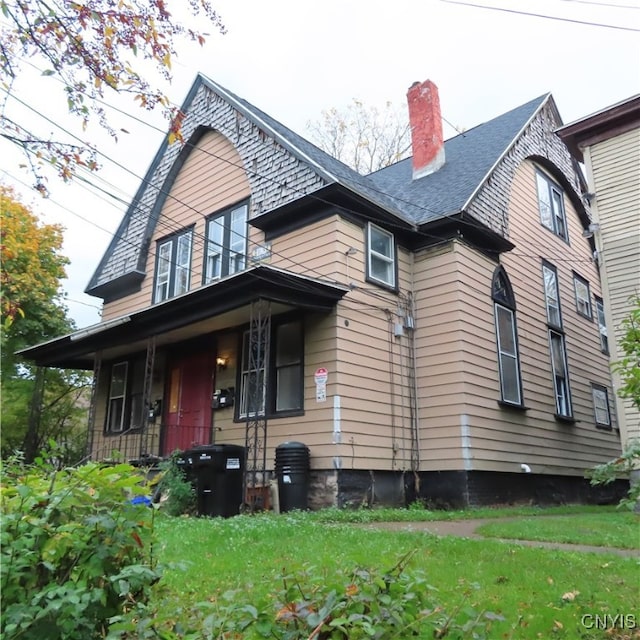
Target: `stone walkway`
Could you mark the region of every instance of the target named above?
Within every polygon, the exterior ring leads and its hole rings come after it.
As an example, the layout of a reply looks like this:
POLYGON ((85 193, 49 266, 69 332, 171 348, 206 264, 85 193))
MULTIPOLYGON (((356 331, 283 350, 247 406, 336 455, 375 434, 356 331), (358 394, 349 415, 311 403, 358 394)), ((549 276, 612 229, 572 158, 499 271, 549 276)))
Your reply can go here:
POLYGON ((488 523, 505 521, 512 518, 488 518, 484 519, 474 519, 443 521, 397 522, 379 522, 360 525, 364 528, 419 532, 424 532, 439 536, 455 536, 475 539, 500 541, 512 544, 569 551, 602 553, 630 557, 640 558, 640 548, 634 549, 625 549, 588 545, 538 541, 499 538, 483 536, 475 531, 480 527, 488 523))

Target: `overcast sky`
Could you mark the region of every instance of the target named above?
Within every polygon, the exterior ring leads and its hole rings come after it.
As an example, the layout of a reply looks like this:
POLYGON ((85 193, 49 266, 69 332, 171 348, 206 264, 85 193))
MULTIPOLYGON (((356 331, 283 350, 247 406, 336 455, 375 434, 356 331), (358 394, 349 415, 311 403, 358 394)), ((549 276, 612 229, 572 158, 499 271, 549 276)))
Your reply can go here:
MULTIPOLYGON (((174 65, 174 81, 167 93, 175 103, 182 103, 197 73, 201 72, 304 136, 308 120, 318 120, 323 109, 347 106, 353 98, 381 107, 387 100, 404 109, 407 88, 415 81, 430 79, 438 84, 443 118, 459 128, 470 128, 547 92, 552 93, 565 124, 640 93, 640 0, 471 0, 467 3, 439 0, 307 0, 211 0, 227 27, 226 36, 211 32, 204 47, 193 45, 181 47, 174 65), (523 15, 515 11, 562 18, 566 20, 523 15), (502 7, 505 11, 491 10, 477 5, 502 7)), ((79 181, 72 185, 59 184, 53 176, 49 180, 50 200, 44 200, 28 188, 32 178, 17 166, 21 161, 8 142, 0 141, 0 181, 15 186, 24 201, 49 222, 59 222, 66 228, 64 251, 71 261, 64 286, 71 315, 79 328, 99 321, 100 300, 86 296, 83 292, 125 210, 128 203, 161 143, 166 123, 121 99, 116 104, 142 121, 112 111, 111 123, 122 130, 117 145, 94 126, 79 135, 100 145, 102 172, 89 178, 102 192, 79 181)), ((8 113, 28 122, 44 136, 56 136, 58 123, 73 132, 79 129, 64 113, 66 98, 54 78, 44 77, 27 65, 13 94, 22 100, 30 109, 10 98, 5 107, 8 113)), ((455 135, 454 129, 445 124, 445 138, 455 135)), ((173 10, 184 0, 167 0, 173 10)))

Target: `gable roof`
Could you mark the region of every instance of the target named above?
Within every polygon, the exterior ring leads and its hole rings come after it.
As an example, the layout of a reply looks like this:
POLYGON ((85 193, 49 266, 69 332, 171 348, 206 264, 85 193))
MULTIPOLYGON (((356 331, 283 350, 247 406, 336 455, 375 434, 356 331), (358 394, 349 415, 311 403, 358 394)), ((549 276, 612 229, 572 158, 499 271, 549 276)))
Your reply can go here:
MULTIPOLYGON (((418 226, 448 217, 464 210, 490 175, 493 168, 515 143, 522 132, 550 98, 550 94, 540 97, 455 137, 445 142, 446 162, 438 172, 416 180, 412 179, 411 158, 364 177, 259 109, 202 74, 198 74, 181 108, 186 115, 185 127, 211 126, 210 112, 200 90, 204 86, 289 153, 319 178, 316 183, 295 194, 295 198, 272 206, 254 216, 251 221, 256 227, 278 224, 279 215, 312 201, 343 208, 350 214, 354 206, 364 207, 371 219, 385 220, 407 230, 417 230, 418 226)), ((150 239, 157 220, 158 202, 149 206, 148 188, 160 192, 160 183, 167 174, 168 161, 175 166, 180 162, 180 150, 170 147, 165 137, 105 254, 86 289, 88 293, 107 298, 115 292, 137 289, 145 276, 144 267, 150 239), (120 267, 113 269, 114 261, 109 258, 117 253, 120 267), (133 234, 130 225, 134 220, 133 234)))
POLYGON ((409 158, 369 175, 379 189, 388 193, 398 201, 412 203, 410 209, 414 223, 422 224, 455 214, 465 209, 473 196, 488 177, 494 167, 517 140, 519 136, 551 95, 546 94, 504 114, 464 132, 445 142, 445 163, 437 172, 416 180, 412 179, 412 162, 409 158))

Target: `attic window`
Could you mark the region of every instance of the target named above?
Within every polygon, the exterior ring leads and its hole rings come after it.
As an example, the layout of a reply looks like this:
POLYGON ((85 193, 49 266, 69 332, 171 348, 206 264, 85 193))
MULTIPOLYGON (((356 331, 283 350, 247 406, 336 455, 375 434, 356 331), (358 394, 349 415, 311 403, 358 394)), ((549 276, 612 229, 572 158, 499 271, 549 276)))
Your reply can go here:
POLYGON ((396 285, 396 257, 394 237, 391 233, 369 222, 367 228, 367 279, 377 284, 387 287, 395 289, 396 285))
POLYGON ((563 240, 568 241, 568 235, 564 205, 564 197, 563 190, 545 174, 537 171, 536 176, 538 199, 540 214, 541 224, 563 240))

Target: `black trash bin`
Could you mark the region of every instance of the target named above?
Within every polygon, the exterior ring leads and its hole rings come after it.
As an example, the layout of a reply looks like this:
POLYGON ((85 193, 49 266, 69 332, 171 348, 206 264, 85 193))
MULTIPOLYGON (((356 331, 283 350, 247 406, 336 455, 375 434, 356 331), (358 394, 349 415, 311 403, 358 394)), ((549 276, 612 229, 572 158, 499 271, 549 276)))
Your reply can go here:
POLYGON ((239 514, 243 499, 243 484, 245 464, 245 448, 238 445, 221 444, 200 446, 188 451, 193 467, 197 500, 197 511, 199 516, 212 516, 229 517, 239 514))
POLYGON ((285 442, 276 447, 275 456, 275 468, 278 485, 278 491, 280 511, 285 512, 297 509, 303 510, 308 509, 308 501, 310 466, 310 454, 307 446, 299 442, 285 442))

